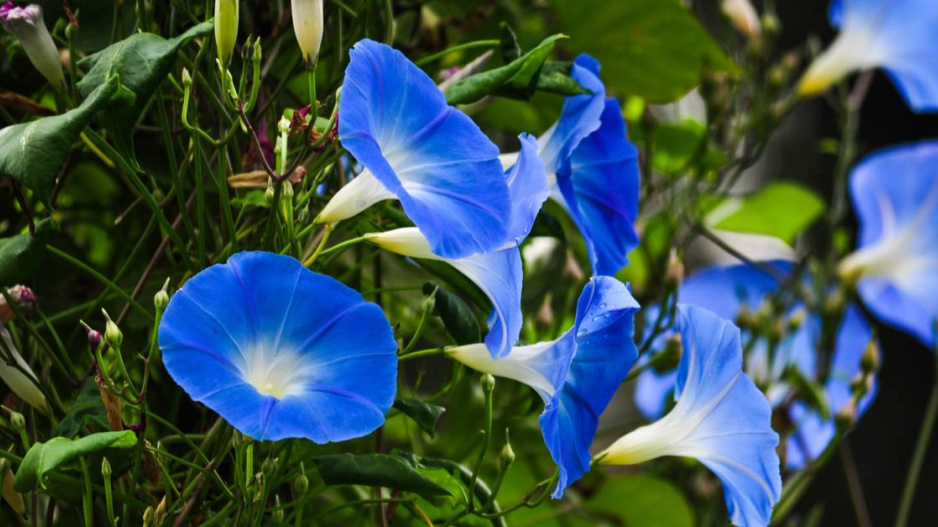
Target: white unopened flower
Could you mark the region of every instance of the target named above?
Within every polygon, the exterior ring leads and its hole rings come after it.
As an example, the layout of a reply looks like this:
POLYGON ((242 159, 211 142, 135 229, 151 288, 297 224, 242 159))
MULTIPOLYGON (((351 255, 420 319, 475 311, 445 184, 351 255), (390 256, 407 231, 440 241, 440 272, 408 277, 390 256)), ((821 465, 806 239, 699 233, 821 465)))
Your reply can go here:
POLYGON ((48 413, 48 406, 45 396, 30 377, 37 378, 17 350, 8 331, 0 323, 0 378, 17 396, 40 412, 48 413))
POLYGON ((304 61, 307 65, 312 65, 318 59, 323 33, 323 0, 291 0, 293 23, 297 41, 301 50, 304 61))
POLYGON ((736 29, 750 39, 758 38, 761 34, 761 27, 758 14, 749 0, 722 0, 721 4, 721 8, 723 12, 730 20, 736 29))
POLYGON ((20 42, 33 65, 56 87, 60 88, 64 86, 64 76, 59 53, 43 19, 41 6, 35 4, 31 4, 24 7, 16 7, 11 1, 0 6, 0 22, 5 30, 14 35, 20 42))

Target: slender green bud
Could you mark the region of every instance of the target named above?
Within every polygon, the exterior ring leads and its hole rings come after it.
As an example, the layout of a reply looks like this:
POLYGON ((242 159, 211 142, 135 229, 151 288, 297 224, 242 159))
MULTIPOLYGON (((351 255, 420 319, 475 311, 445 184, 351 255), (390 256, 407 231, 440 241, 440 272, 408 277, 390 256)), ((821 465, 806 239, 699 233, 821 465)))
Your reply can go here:
POLYGON ((516 456, 512 448, 510 443, 508 430, 506 428, 505 443, 501 451, 499 459, 499 465, 501 472, 507 470, 515 460, 516 456))
POLYGON ((155 512, 152 506, 148 506, 144 511, 142 519, 143 523, 143 527, 149 527, 153 524, 153 520, 155 512))
POLYGON ((653 368, 655 372, 661 373, 673 370, 679 364, 683 351, 683 344, 681 335, 678 332, 668 337, 666 341, 664 349, 653 359, 653 368))
POLYGON ((170 298, 168 293, 169 279, 164 282, 162 289, 155 294, 154 299, 154 306, 157 312, 161 313, 165 310, 168 305, 170 298))
POLYGON ((8 459, 4 458, 0 458, 0 478, 3 478, 11 469, 11 463, 8 459))
POLYGON ((434 293, 425 298, 422 304, 421 308, 424 313, 431 313, 434 311, 436 303, 435 300, 436 296, 435 291, 434 293))
POLYGON ((302 462, 300 465, 300 474, 294 481, 294 488, 298 496, 302 496, 308 491, 309 487, 309 480, 305 473, 305 467, 302 462))
POLYGON ((10 411, 10 420, 11 430, 18 432, 26 429, 26 423, 24 415, 18 412, 14 411, 10 411))
POLYGON ((182 69, 181 80, 183 87, 191 87, 193 80, 189 71, 186 67, 182 69))
POLYGON ((276 196, 276 192, 273 186, 269 185, 265 192, 265 200, 269 206, 274 203, 276 196))
POLYGON ((230 61, 237 39, 239 20, 239 0, 215 0, 215 40, 219 59, 223 65, 227 65, 230 61))
POLYGON ((107 320, 104 340, 112 349, 117 350, 121 349, 123 337, 122 333, 118 327, 113 321, 107 312, 102 308, 102 312, 107 320))
POLYGON ((835 424, 838 430, 843 431, 847 430, 853 427, 856 422, 857 414, 857 406, 854 399, 852 399, 842 407, 835 415, 835 424))
POLYGON ((112 468, 110 462, 105 456, 102 460, 101 471, 102 475, 106 478, 109 478, 112 474, 112 468))
POLYGON ((877 341, 875 338, 870 340, 861 358, 861 367, 863 372, 869 374, 874 374, 880 369, 880 349, 877 341))
POLYGON ((255 66, 261 62, 262 58, 262 50, 261 41, 259 37, 255 39, 252 48, 252 62, 254 62, 255 66))
POLYGON ((279 462, 278 458, 267 458, 262 464, 261 468, 262 472, 268 476, 273 476, 277 469, 279 462))
POLYGON ((485 373, 481 379, 481 383, 483 390, 486 394, 490 394, 494 391, 495 383, 495 378, 491 374, 485 373))
POLYGON ((283 522, 284 518, 284 511, 281 506, 279 495, 275 495, 274 501, 274 505, 275 509, 272 515, 274 521, 279 524, 283 522))

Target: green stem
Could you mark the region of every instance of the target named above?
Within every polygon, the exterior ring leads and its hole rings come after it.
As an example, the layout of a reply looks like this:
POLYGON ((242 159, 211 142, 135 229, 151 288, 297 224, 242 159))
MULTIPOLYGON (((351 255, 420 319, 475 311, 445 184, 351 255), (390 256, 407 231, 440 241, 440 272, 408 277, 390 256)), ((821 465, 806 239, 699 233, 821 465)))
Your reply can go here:
POLYGON ((441 355, 446 352, 445 348, 437 348, 431 349, 417 351, 401 355, 398 358, 399 362, 401 362, 413 359, 431 356, 441 355))
POLYGON ((153 314, 149 312, 120 287, 109 280, 91 267, 77 259, 49 244, 47 248, 51 253, 63 259, 87 273, 126 300, 133 307, 149 319, 153 319, 153 314))
POLYGON ((935 361, 936 375, 932 391, 925 414, 925 417, 920 430, 917 443, 909 469, 894 527, 905 527, 907 523, 913 501, 920 472, 926 455, 938 412, 938 354, 935 361))
POLYGON ((82 497, 84 520, 85 527, 94 527, 93 516, 92 489, 90 473, 84 456, 80 456, 79 459, 80 464, 83 475, 84 484, 85 488, 82 497))
POLYGON ((489 40, 481 40, 457 45, 427 56, 414 62, 420 67, 433 62, 451 53, 468 49, 481 48, 494 48, 499 46, 502 41, 495 39, 489 40))

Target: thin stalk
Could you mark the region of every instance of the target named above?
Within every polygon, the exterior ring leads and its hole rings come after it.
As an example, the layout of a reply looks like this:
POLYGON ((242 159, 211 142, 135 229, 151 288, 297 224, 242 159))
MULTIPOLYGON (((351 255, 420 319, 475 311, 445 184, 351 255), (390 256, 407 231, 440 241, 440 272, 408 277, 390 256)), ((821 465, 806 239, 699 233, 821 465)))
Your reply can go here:
POLYGON ((935 355, 935 367, 936 375, 933 387, 919 434, 916 446, 906 479, 902 496, 895 523, 895 527, 905 527, 909 517, 919 477, 926 455, 938 412, 938 355, 935 355))

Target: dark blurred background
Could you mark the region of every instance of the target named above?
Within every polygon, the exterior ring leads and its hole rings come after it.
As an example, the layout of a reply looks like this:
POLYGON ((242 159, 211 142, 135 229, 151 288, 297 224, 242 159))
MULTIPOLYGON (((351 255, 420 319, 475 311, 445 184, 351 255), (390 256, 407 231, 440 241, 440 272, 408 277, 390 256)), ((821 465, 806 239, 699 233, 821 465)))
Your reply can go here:
MULTIPOLYGON (((853 456, 872 526, 893 525, 909 463, 911 459, 935 377, 935 356, 909 335, 879 325, 883 362, 877 399, 845 442, 853 456)), ((878 71, 862 108, 860 138, 861 156, 884 147, 938 137, 938 116, 917 115, 910 111, 886 75, 878 71)), ((780 177, 795 178, 829 196, 834 157, 816 154, 816 138, 838 137, 837 116, 823 100, 815 100, 803 105, 792 118, 816 123, 816 130, 805 145, 796 138, 782 138, 788 148, 807 149, 787 152, 785 159, 795 160, 796 167, 779 164, 774 167, 780 177)), ((835 457, 816 479, 798 508, 804 513, 819 503, 824 503, 824 526, 849 526, 858 525, 848 486, 843 457, 835 457)), ((781 49, 794 47, 813 34, 826 44, 835 36, 827 21, 827 2, 815 0, 778 1, 776 8, 783 27, 781 49)), ((938 526, 938 437, 933 436, 922 471, 909 522, 911 526, 938 526)))

